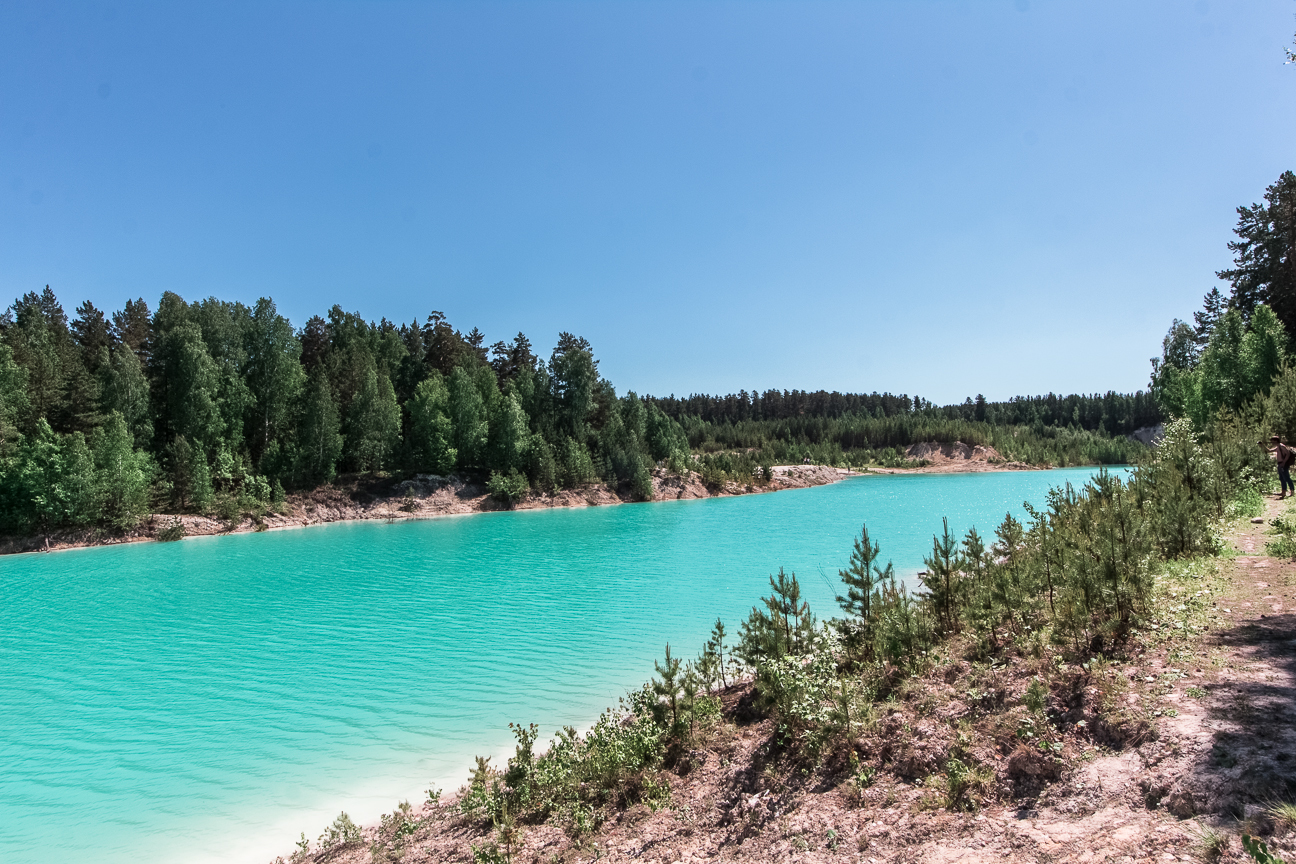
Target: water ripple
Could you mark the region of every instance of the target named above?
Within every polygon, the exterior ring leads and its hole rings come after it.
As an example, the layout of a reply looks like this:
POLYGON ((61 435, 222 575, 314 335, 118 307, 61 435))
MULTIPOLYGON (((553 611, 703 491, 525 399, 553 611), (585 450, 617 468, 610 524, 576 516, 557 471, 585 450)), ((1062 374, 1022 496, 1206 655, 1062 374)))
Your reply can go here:
POLYGON ((370 523, 5 558, 0 564, 0 822, 0 858, 9 864, 80 860, 106 862, 263 861, 289 847, 300 830, 313 837, 341 808, 366 821, 432 783, 451 788, 463 781, 473 754, 503 756, 510 749, 507 722, 536 720, 548 734, 562 725, 584 726, 649 673, 666 640, 686 657, 698 649, 717 615, 733 632, 779 566, 800 572, 812 608, 831 615, 833 591, 818 574, 835 577, 863 520, 902 573, 917 570, 944 513, 957 531, 975 523, 987 535, 1008 509, 1020 515, 1022 500, 1040 501, 1046 488, 1088 471, 862 478, 819 489, 698 502, 488 515, 393 524, 370 523))

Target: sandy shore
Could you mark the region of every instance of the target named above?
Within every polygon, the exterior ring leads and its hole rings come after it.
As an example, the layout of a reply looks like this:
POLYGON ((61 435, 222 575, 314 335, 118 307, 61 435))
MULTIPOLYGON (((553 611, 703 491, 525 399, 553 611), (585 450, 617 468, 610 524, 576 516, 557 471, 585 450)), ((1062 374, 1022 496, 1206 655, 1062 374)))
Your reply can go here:
MULTIPOLYGON (((306 527, 345 521, 422 519, 511 509, 526 510, 558 507, 584 507, 629 503, 635 499, 600 483, 550 494, 528 494, 511 508, 492 498, 483 484, 457 476, 418 475, 402 480, 350 476, 311 491, 289 496, 280 512, 257 517, 244 516, 236 524, 197 514, 154 514, 130 531, 115 534, 96 529, 67 530, 44 535, 0 540, 0 554, 46 551, 157 540, 160 533, 179 522, 186 536, 205 536, 306 527)), ((710 490, 693 471, 683 476, 662 470, 653 471, 653 501, 685 500, 761 493, 823 485, 859 474, 823 465, 775 466, 773 479, 767 484, 729 484, 710 490)))
MULTIPOLYGON (((311 491, 289 495, 281 511, 254 518, 246 516, 235 523, 196 514, 154 514, 129 532, 113 533, 97 529, 63 530, 46 535, 0 539, 0 554, 46 551, 157 540, 159 533, 179 522, 186 536, 206 536, 303 527, 352 520, 404 520, 506 510, 599 506, 632 502, 631 494, 599 484, 547 494, 528 494, 510 508, 490 497, 484 485, 458 476, 419 475, 401 480, 351 475, 311 491)), ((658 469, 653 472, 653 501, 683 500, 753 494, 823 485, 863 473, 898 474, 1037 470, 1042 467, 1006 461, 992 448, 955 443, 931 443, 918 443, 906 448, 907 458, 927 464, 910 468, 870 468, 865 473, 818 465, 774 465, 772 479, 765 484, 732 482, 715 489, 706 487, 694 471, 683 475, 658 469)))

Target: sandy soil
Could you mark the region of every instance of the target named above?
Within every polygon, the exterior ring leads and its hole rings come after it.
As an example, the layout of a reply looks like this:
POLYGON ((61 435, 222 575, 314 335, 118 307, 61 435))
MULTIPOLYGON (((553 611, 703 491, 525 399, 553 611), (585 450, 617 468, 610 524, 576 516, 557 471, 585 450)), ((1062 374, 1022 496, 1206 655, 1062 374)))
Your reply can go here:
POLYGON ((910 459, 924 461, 928 464, 920 468, 897 470, 930 473, 976 472, 1012 470, 1039 470, 1042 466, 1033 466, 1025 463, 1006 461, 995 448, 982 445, 971 446, 960 442, 947 443, 923 442, 911 445, 906 450, 906 456, 910 459))
MULTIPOLYGON (((1265 811, 1272 801, 1296 799, 1296 563, 1265 557, 1266 524, 1247 524, 1230 538, 1238 554, 1187 568, 1160 583, 1156 619, 1139 633, 1125 658, 1090 669, 1021 656, 993 665, 971 663, 954 651, 926 676, 901 686, 896 700, 879 704, 876 716, 811 770, 799 770, 776 750, 771 722, 751 718, 749 684, 724 692, 724 720, 661 776, 671 787, 670 804, 654 812, 641 804, 616 814, 592 835, 577 839, 550 825, 526 826, 516 862, 837 862, 1129 862, 1191 860, 1246 861, 1237 837, 1244 830, 1259 835, 1290 862, 1296 854, 1296 826, 1276 823, 1265 811), (1021 742, 1021 694, 1034 675, 1046 680, 1055 758, 1021 742), (955 748, 989 778, 952 810, 935 779, 955 748), (842 753, 853 748, 877 774, 862 790, 851 781, 842 753), (1202 839, 1208 829, 1225 837, 1221 855, 1209 857, 1202 839)), ((390 826, 366 828, 363 843, 291 856, 292 862, 473 861, 470 845, 489 842, 493 828, 459 817, 452 798, 415 809, 412 832, 399 836, 390 826)), ((1266 519, 1286 508, 1270 500, 1266 519)))
MULTIPOLYGON (((0 554, 52 550, 158 539, 159 533, 178 522, 183 525, 185 536, 202 536, 310 526, 348 520, 394 520, 496 511, 510 508, 490 497, 485 487, 457 476, 418 475, 401 481, 369 477, 345 477, 307 493, 289 495, 282 512, 255 517, 245 515, 234 523, 199 515, 153 515, 132 531, 116 534, 91 529, 55 532, 49 536, 0 539, 0 554)), ((773 479, 767 484, 725 484, 722 488, 708 489, 693 471, 684 476, 659 469, 653 472, 653 501, 664 501, 751 494, 823 485, 856 475, 852 471, 824 466, 775 466, 773 479)), ((599 506, 626 503, 633 500, 628 492, 615 490, 604 484, 592 484, 584 488, 548 494, 530 494, 515 503, 514 509, 599 506)))

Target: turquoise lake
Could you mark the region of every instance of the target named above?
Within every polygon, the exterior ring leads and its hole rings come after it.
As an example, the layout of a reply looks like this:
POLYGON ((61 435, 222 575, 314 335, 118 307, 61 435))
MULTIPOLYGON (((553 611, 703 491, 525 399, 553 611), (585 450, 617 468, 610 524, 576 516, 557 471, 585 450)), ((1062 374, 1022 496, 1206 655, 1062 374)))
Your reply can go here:
POLYGON ((1023 500, 1041 504, 1049 486, 1084 482, 1092 470, 861 477, 814 489, 698 501, 476 515, 389 524, 373 522, 0 558, 0 862, 264 862, 291 851, 300 831, 314 839, 341 809, 367 823, 406 797, 417 804, 430 784, 452 791, 466 779, 473 755, 492 755, 499 764, 511 750, 508 721, 538 722, 546 741, 561 725, 586 726, 630 688, 647 679, 667 640, 676 654, 696 655, 718 615, 733 636, 779 566, 797 573, 813 611, 833 616, 837 577, 863 521, 903 576, 918 570, 944 515, 960 534, 973 524, 987 536, 1008 510, 1021 518, 1023 500))

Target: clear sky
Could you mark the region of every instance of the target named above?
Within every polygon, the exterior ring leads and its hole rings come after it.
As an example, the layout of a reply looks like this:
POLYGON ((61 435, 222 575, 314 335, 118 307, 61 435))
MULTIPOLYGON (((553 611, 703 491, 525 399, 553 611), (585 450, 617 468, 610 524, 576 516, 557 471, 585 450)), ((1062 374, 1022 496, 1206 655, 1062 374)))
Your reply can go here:
POLYGON ((770 387, 918 393, 937 402, 1028 393, 1141 389, 1172 316, 1188 317, 1226 264, 1235 212, 1296 163, 1296 67, 1281 62, 1296 29, 1293 0, 1183 0, 789 3, 555 2, 64 3, 8 0, 0 5, 0 301, 50 284, 69 310, 86 298, 108 310, 141 295, 153 308, 162 290, 250 302, 269 294, 297 326, 336 303, 372 319, 412 320, 441 309, 459 329, 482 328, 491 343, 523 330, 546 355, 563 329, 587 337, 617 389, 667 395, 770 387))

